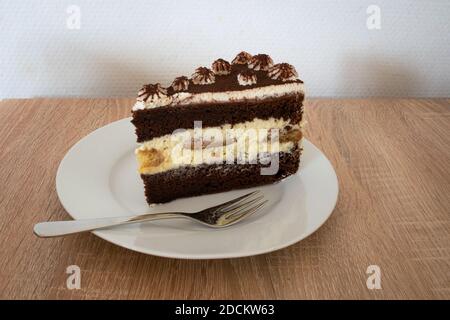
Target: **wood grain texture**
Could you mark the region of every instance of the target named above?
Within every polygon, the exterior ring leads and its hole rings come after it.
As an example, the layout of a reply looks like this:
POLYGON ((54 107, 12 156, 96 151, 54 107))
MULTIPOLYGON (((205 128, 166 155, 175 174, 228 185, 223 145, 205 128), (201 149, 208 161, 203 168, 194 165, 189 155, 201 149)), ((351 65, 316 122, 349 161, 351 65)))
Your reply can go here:
POLYGON ((67 215, 58 200, 55 189, 55 175, 59 162, 72 145, 91 131, 110 122, 130 115, 131 99, 34 99, 30 100, 4 100, 0 102, 0 298, 77 299, 99 298, 108 299, 239 299, 244 298, 257 299, 346 298, 377 299, 450 298, 450 99, 308 100, 306 107, 307 128, 305 135, 327 155, 337 171, 340 187, 338 204, 331 218, 315 233, 303 241, 280 251, 254 257, 225 260, 188 261, 147 256, 115 246, 88 233, 64 238, 38 239, 32 233, 32 226, 39 221, 67 219, 67 215), (369 265, 379 265, 382 273, 382 290, 369 290, 366 286, 366 270, 369 265), (82 274, 81 290, 66 289, 66 267, 73 264, 80 266, 82 274))

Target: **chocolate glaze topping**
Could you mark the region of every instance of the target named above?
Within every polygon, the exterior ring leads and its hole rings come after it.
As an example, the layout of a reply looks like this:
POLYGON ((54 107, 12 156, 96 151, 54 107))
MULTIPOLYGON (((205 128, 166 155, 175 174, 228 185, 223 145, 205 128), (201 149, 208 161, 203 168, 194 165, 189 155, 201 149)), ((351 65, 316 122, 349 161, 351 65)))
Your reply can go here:
POLYGON ((255 71, 254 71, 250 69, 246 69, 248 70, 244 70, 238 74, 237 78, 238 82, 241 86, 246 86, 253 85, 257 83, 257 77, 255 71))
POLYGON ((171 87, 172 88, 174 92, 187 91, 189 86, 189 79, 185 76, 182 76, 175 78, 174 81, 173 80, 171 87))
POLYGON ((205 67, 201 67, 197 68, 192 76, 192 82, 197 85, 202 85, 213 84, 215 81, 215 77, 214 72, 209 69, 205 67))
POLYGON ((230 63, 222 59, 217 59, 219 60, 214 61, 212 65, 212 69, 215 74, 218 75, 226 75, 230 73, 231 71, 231 67, 230 63))
POLYGON ((272 66, 268 71, 268 76, 272 79, 284 81, 295 80, 298 76, 297 72, 293 66, 287 63, 282 63, 272 66))
POLYGON ((252 57, 253 56, 244 51, 242 51, 232 60, 232 64, 248 64, 250 61, 252 57))
POLYGON ((273 59, 272 61, 271 57, 266 54, 260 54, 253 56, 248 65, 250 68, 258 71, 259 70, 267 71, 273 64, 273 59))
POLYGON ((197 68, 191 78, 183 77, 177 77, 167 91, 158 84, 152 85, 146 85, 139 93, 138 100, 145 101, 148 97, 147 93, 143 94, 144 90, 152 92, 156 90, 155 94, 160 95, 172 95, 181 91, 191 93, 238 91, 273 85, 279 85, 289 83, 304 83, 297 78, 297 73, 292 65, 284 63, 273 65, 273 61, 270 56, 263 54, 252 56, 248 53, 243 51, 234 58, 231 64, 225 60, 219 59, 213 62, 212 69, 201 67, 197 68))
POLYGON ((162 87, 160 83, 155 83, 157 84, 150 84, 144 85, 138 93, 138 95, 137 100, 146 102, 148 100, 153 101, 151 100, 158 99, 163 97, 167 97, 168 91, 167 93, 167 89, 162 87))

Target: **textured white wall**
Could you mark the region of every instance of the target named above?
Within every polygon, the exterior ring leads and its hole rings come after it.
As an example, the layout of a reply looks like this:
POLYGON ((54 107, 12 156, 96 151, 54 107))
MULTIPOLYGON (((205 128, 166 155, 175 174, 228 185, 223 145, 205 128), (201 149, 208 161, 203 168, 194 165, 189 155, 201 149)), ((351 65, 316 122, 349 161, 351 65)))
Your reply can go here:
POLYGON ((67 1, 34 1, 0 0, 0 97, 71 96, 134 96, 142 83, 159 82, 168 85, 174 77, 182 74, 189 75, 199 65, 207 65, 216 58, 232 59, 237 52, 244 49, 252 53, 270 53, 276 62, 289 62, 295 65, 311 96, 446 96, 450 95, 450 0, 421 1, 357 0, 335 1, 318 0, 304 1, 251 1, 237 0, 215 1, 210 0, 188 1, 138 1, 122 0, 100 1, 73 0, 67 1), (368 30, 366 23, 368 16, 366 9, 373 4, 381 9, 381 30, 368 30), (81 13, 79 30, 66 27, 71 14, 66 12, 70 5, 78 6, 81 13))

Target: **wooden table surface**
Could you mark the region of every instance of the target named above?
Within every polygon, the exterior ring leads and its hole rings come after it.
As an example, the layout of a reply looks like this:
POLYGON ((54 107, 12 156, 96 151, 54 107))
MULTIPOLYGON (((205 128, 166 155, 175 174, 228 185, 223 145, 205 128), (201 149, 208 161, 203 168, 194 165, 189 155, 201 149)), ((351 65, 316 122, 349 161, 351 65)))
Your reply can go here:
POLYGON ((0 100, 0 298, 77 299, 273 299, 351 298, 372 299, 431 298, 450 299, 450 99, 371 99, 349 100, 313 99, 306 102, 306 136, 327 155, 336 170, 340 185, 340 192, 337 206, 329 220, 315 233, 303 241, 277 252, 247 258, 191 261, 162 258, 136 253, 111 244, 91 234, 82 234, 63 238, 39 239, 33 235, 32 228, 37 221, 69 219, 59 201, 55 189, 55 175, 59 162, 72 145, 91 131, 110 122, 129 116, 133 99, 31 99, 31 100, 0 100), (81 270, 81 290, 69 290, 66 286, 66 267, 77 264, 81 270), (371 265, 379 265, 381 273, 381 289, 368 290, 366 269, 371 265))

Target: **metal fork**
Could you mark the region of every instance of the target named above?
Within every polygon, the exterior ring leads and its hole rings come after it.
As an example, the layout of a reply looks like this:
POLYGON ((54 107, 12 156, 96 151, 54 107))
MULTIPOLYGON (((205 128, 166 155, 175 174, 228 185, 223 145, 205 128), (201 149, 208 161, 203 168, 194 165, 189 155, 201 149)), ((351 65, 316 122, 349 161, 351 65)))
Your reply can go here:
POLYGON ((122 217, 116 217, 62 221, 47 222, 37 223, 34 227, 34 233, 39 237, 54 237, 89 231, 115 226, 134 223, 166 219, 180 218, 192 220, 212 228, 221 228, 230 226, 248 217, 262 208, 267 203, 260 191, 255 191, 224 203, 193 213, 180 212, 154 213, 122 217))

